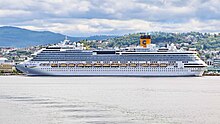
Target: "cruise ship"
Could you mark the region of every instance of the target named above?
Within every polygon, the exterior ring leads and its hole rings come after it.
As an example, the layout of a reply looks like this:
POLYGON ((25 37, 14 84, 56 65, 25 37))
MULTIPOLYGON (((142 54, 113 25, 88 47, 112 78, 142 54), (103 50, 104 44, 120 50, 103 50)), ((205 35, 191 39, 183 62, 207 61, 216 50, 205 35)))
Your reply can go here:
POLYGON ((131 47, 122 49, 112 50, 88 50, 84 49, 83 44, 78 43, 74 42, 73 44, 69 45, 70 41, 66 39, 62 42, 56 45, 46 47, 42 49, 33 55, 33 57, 24 62, 21 63, 16 66, 17 69, 30 76, 202 76, 207 66, 199 57, 196 51, 187 51, 180 49, 178 49, 172 44, 165 47, 158 48, 155 44, 151 44, 151 39, 150 35, 141 34, 140 39, 140 45, 136 47, 131 47))

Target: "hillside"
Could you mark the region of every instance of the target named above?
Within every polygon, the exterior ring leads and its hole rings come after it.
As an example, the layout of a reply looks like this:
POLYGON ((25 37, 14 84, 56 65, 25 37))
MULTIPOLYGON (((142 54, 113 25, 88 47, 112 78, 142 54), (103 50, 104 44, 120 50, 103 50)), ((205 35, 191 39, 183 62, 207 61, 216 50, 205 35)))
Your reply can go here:
MULTIPOLYGON (((218 34, 203 33, 197 32, 177 33, 156 32, 155 32, 151 32, 150 34, 152 38, 152 42, 153 44, 157 44, 162 46, 169 43, 173 43, 180 47, 194 47, 198 50, 204 49, 205 50, 220 50, 220 35, 218 34)), ((80 41, 82 42, 86 45, 90 47, 98 48, 99 47, 106 48, 111 47, 127 47, 133 45, 137 46, 139 43, 139 41, 140 33, 133 33, 135 34, 124 35, 124 36, 112 38, 104 41, 102 43, 98 42, 92 42, 80 41)))
MULTIPOLYGON (((8 26, 3 26, 5 27, 0 27, 0 46, 7 47, 26 47, 40 45, 50 44, 54 44, 64 40, 65 36, 65 35, 48 31, 34 31, 20 28, 8 26)), ((100 36, 82 37, 74 37, 68 36, 68 40, 69 39, 72 41, 79 41, 84 39, 95 40, 101 40, 114 37, 116 36, 108 36, 102 35, 100 36)))
MULTIPOLYGON (((48 31, 34 31, 15 27, 5 26, 4 27, 0 27, 0 48, 1 46, 10 47, 27 47, 32 46, 49 44, 53 44, 57 43, 61 41, 65 38, 65 35, 48 31)), ((195 47, 199 50, 203 49, 206 50, 220 50, 220 35, 218 34, 203 33, 197 32, 178 33, 156 32, 151 32, 152 42, 152 43, 162 45, 169 43, 173 43, 178 44, 182 47, 184 46, 189 47, 195 47)), ((138 45, 139 41, 140 33, 133 33, 135 34, 130 34, 122 36, 115 36, 99 35, 87 37, 72 37, 68 36, 68 38, 72 41, 79 41, 83 42, 86 46, 96 48, 100 47, 104 48, 115 47, 126 47, 132 45, 138 45), (99 40, 103 40, 101 43, 97 41, 99 40)))

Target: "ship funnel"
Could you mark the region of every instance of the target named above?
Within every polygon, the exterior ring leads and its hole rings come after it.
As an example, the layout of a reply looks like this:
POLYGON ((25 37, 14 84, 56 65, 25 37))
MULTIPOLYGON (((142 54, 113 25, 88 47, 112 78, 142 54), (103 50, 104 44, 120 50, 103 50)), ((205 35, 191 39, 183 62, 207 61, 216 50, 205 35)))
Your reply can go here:
POLYGON ((144 34, 146 33, 141 33, 140 40, 140 46, 144 47, 145 49, 149 43, 150 45, 151 43, 151 36, 149 35, 144 34))

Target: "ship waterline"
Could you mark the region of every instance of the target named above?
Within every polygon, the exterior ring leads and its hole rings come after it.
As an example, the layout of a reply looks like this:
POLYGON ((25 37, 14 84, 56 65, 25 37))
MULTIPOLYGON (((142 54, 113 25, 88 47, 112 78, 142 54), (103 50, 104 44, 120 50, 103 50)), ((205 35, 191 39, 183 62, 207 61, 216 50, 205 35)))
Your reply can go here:
POLYGON ((61 76, 202 76, 203 72, 205 71, 204 68, 200 68, 192 70, 187 68, 169 68, 157 67, 159 68, 151 67, 146 68, 140 67, 94 67, 73 67, 75 68, 65 67, 62 68, 58 67, 47 67, 41 68, 37 67, 33 68, 28 68, 28 69, 23 65, 19 65, 16 67, 20 70, 21 70, 28 75, 32 76, 43 75, 50 76, 48 75, 61 76))

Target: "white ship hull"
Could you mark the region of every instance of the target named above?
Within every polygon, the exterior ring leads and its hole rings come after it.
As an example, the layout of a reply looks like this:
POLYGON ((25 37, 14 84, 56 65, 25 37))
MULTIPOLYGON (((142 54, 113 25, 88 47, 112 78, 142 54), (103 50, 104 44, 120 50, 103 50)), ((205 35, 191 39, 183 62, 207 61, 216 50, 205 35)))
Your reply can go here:
POLYGON ((150 36, 144 35, 140 37, 141 44, 139 45, 142 47, 129 48, 117 50, 84 50, 81 44, 70 45, 66 44, 68 41, 67 39, 61 44, 44 48, 37 52, 33 57, 17 66, 17 69, 23 72, 28 75, 35 76, 40 76, 38 75, 47 76, 201 76, 205 70, 207 65, 198 57, 197 52, 193 51, 187 51, 177 50, 174 45, 169 46, 166 48, 157 49, 156 45, 150 44, 146 44, 146 40, 150 42, 150 36))
POLYGON ((197 67, 199 68, 183 68, 165 67, 76 67, 72 68, 68 67, 61 68, 57 67, 58 68, 46 67, 42 68, 38 67, 30 68, 25 67, 21 64, 17 66, 18 69, 30 76, 38 76, 42 75, 49 76, 202 76, 205 70, 205 68, 197 67))

